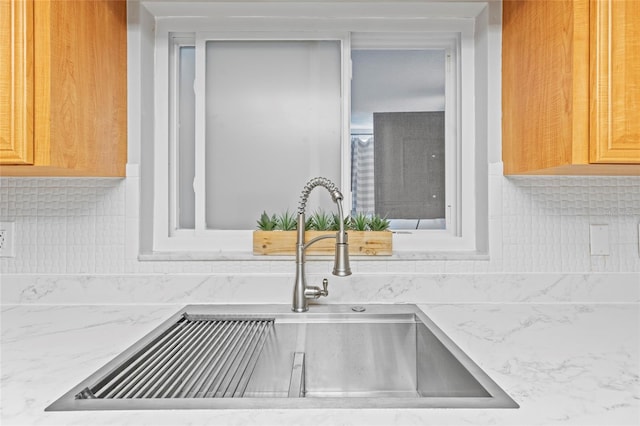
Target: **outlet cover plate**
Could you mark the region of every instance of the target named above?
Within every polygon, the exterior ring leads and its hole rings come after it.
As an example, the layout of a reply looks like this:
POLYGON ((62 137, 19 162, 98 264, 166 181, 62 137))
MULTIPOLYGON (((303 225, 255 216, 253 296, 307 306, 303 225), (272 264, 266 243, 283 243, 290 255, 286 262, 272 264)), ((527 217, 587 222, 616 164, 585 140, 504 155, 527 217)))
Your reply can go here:
POLYGON ((14 243, 15 231, 15 222, 0 222, 0 257, 15 257, 14 243))
POLYGON ((591 255, 607 256, 610 254, 609 243, 609 229, 607 224, 590 224, 590 243, 591 255))

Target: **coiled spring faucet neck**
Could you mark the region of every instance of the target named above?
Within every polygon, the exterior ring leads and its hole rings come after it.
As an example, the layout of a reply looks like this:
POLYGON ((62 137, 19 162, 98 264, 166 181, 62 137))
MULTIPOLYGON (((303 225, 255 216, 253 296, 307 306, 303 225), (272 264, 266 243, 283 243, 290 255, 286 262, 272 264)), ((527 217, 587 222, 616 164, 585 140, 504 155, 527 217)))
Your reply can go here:
POLYGON ((298 209, 299 214, 305 214, 306 205, 309 196, 312 190, 317 186, 321 186, 327 189, 331 195, 333 201, 338 204, 341 209, 341 203, 340 203, 343 199, 343 195, 338 189, 336 185, 326 178, 320 177, 315 177, 308 182, 304 187, 301 196, 298 209))
MULTIPOLYGON (((302 191, 299 203, 298 211, 299 219, 302 218, 303 222, 302 227, 298 226, 298 229, 305 229, 304 225, 306 205, 309 195, 313 189, 319 186, 323 187, 328 190, 331 196, 332 200, 336 203, 338 211, 338 217, 340 220, 338 233, 336 237, 338 243, 347 243, 344 227, 344 219, 342 205, 343 196, 335 184, 328 179, 323 177, 315 177, 307 182, 302 191)), ((310 241, 308 245, 309 245, 315 241, 310 241)))
POLYGON ((307 287, 305 273, 305 260, 304 251, 312 244, 322 239, 331 238, 336 238, 333 274, 337 276, 346 276, 351 275, 349 261, 347 235, 344 228, 344 219, 342 205, 343 195, 331 181, 322 177, 317 177, 310 180, 304 187, 301 196, 298 211, 296 255, 296 277, 293 295, 293 305, 292 310, 296 312, 304 312, 308 310, 307 299, 315 299, 319 297, 328 295, 326 278, 323 282, 323 289, 316 287, 307 287), (306 204, 311 191, 318 186, 322 186, 328 190, 338 209, 339 231, 335 235, 323 235, 315 238, 305 243, 305 214, 306 204))

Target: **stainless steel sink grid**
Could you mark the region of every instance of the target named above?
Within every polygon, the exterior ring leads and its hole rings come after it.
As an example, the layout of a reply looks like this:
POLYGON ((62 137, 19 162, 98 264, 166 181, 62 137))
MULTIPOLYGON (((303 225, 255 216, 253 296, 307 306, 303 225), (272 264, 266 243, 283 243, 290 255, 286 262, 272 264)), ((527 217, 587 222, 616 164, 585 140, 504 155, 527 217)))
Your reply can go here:
POLYGON ((518 408, 517 404, 465 354, 415 305, 316 305, 307 313, 292 313, 288 305, 191 305, 186 307, 48 407, 48 411, 55 410, 278 408, 518 408))
POLYGON ((273 326, 273 319, 226 319, 203 315, 191 315, 186 313, 173 324, 149 343, 140 349, 124 363, 94 385, 86 388, 76 395, 76 399, 91 398, 115 399, 138 398, 197 398, 220 397, 242 397, 246 388, 266 337, 273 326))

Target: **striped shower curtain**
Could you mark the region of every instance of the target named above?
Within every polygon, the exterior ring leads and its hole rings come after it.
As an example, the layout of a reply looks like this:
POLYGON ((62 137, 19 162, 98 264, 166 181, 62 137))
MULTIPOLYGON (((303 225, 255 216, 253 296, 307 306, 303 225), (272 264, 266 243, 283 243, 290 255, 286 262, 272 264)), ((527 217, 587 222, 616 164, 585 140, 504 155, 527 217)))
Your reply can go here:
POLYGON ((352 214, 362 213, 371 214, 375 213, 374 182, 374 145, 373 136, 352 136, 351 142, 352 176, 352 187, 353 203, 352 214))

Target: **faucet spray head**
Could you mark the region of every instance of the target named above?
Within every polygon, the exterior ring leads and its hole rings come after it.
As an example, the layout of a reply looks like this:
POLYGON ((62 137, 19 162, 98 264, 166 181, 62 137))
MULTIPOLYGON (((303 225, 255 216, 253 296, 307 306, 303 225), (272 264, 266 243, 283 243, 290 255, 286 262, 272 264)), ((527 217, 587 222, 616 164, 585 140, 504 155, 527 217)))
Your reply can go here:
POLYGON ((346 242, 346 233, 345 236, 345 242, 343 243, 337 242, 336 245, 334 262, 333 275, 337 276, 342 277, 348 276, 352 274, 349 262, 348 245, 346 242))
POLYGON ((344 219, 342 205, 342 194, 336 189, 334 191, 338 194, 334 200, 336 203, 338 211, 338 217, 340 221, 339 230, 336 236, 336 243, 334 263, 333 275, 343 277, 351 275, 351 271, 349 261, 349 257, 348 236, 344 227, 344 219))

